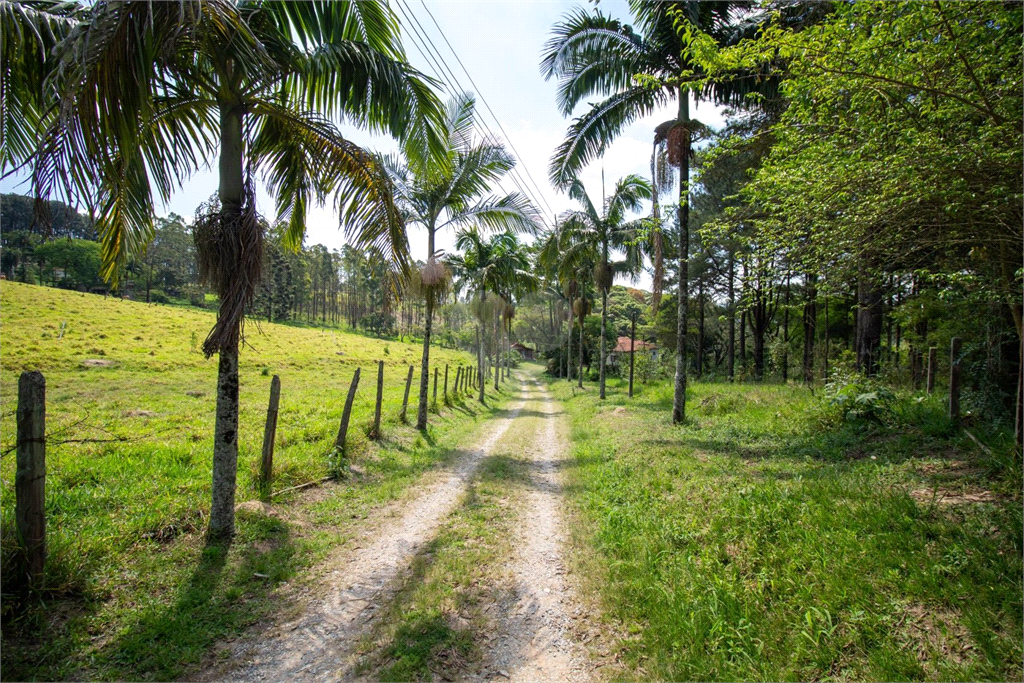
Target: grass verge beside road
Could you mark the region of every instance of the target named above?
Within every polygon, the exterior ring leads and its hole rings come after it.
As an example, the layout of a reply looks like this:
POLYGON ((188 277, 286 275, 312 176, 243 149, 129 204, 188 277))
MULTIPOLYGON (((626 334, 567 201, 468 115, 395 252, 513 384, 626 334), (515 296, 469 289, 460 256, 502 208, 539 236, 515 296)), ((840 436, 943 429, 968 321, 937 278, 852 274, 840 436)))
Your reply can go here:
MULTIPOLYGON (((408 365, 417 366, 408 411, 413 422, 418 391, 420 346, 341 333, 268 324, 247 326, 249 344, 241 356, 238 535, 230 547, 204 545, 203 533, 209 500, 216 360, 206 360, 197 349, 213 321, 213 314, 5 282, 0 287, 4 344, 0 350, 0 418, 4 453, 14 445, 18 373, 26 369, 42 369, 47 379, 47 504, 49 556, 44 591, 30 594, 14 590, 14 453, 0 460, 3 580, 1 677, 5 680, 51 679, 168 680, 184 674, 222 640, 282 607, 281 592, 304 580, 328 551, 352 537, 371 510, 406 494, 424 472, 454 456, 458 444, 506 401, 509 390, 490 391, 486 408, 469 396, 446 407, 440 402, 425 434, 398 420, 408 365), (345 481, 274 497, 270 506, 261 505, 256 478, 271 374, 281 375, 282 389, 275 456, 275 490, 325 477, 349 381, 357 366, 363 370, 349 432, 352 475, 345 481), (382 441, 367 440, 375 395, 377 358, 386 361, 382 441)), ((456 365, 473 363, 469 354, 433 348, 432 362, 450 365, 449 389, 453 389, 456 365)))
POLYGON ((688 394, 688 424, 671 426, 671 384, 642 386, 634 399, 628 399, 622 383, 612 383, 607 401, 598 401, 596 387, 579 392, 563 380, 549 382, 571 418, 574 465, 569 470, 576 562, 591 572, 591 588, 600 595, 605 614, 622 626, 623 667, 616 677, 654 680, 1020 680, 1022 676, 1022 518, 1019 465, 999 449, 989 456, 944 422, 941 402, 934 398, 919 404, 921 426, 823 429, 818 423, 815 398, 804 388, 765 385, 693 384, 688 394))

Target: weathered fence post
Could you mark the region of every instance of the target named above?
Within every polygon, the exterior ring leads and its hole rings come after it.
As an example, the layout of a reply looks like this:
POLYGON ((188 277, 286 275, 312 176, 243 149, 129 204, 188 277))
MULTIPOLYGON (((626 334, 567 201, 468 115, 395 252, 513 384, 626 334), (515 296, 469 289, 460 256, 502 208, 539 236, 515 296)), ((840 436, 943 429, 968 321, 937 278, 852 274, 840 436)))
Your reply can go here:
POLYGON ((461 382, 462 380, 462 368, 460 365, 457 369, 457 372, 454 385, 454 395, 459 396, 461 382))
POLYGON ((926 385, 926 390, 929 395, 933 393, 935 378, 937 370, 937 347, 930 347, 928 355, 928 363, 926 385))
POLYGON ((280 389, 280 376, 274 375, 272 379, 263 443, 260 482, 262 487, 269 488, 272 475, 273 459, 279 403, 280 389))
POLYGON ((961 338, 957 337, 951 338, 950 359, 949 402, 949 418, 954 421, 959 421, 960 415, 960 387, 961 383, 960 364, 961 338))
POLYGON ((433 393, 433 403, 436 408, 437 405, 437 394, 438 382, 439 368, 435 366, 434 370, 433 393))
POLYGON ((410 365, 409 368, 403 401, 402 409, 400 417, 401 421, 405 423, 406 419, 408 401, 414 369, 414 365, 410 365))
POLYGON ((445 404, 448 405, 448 381, 449 367, 447 363, 445 366, 444 382, 443 393, 443 399, 445 404))
POLYGON ((374 420, 373 426, 369 435, 371 439, 380 439, 380 426, 382 402, 383 385, 384 375, 384 361, 378 361, 378 372, 376 398, 374 420))
POLYGON ((360 369, 357 368, 353 377, 347 397, 342 416, 338 434, 335 444, 335 449, 343 454, 345 447, 348 429, 353 403, 360 377, 360 369))
POLYGON ((18 386, 16 479, 16 525, 24 553, 25 565, 31 587, 39 587, 42 581, 46 554, 45 500, 45 379, 40 371, 22 372, 18 386))

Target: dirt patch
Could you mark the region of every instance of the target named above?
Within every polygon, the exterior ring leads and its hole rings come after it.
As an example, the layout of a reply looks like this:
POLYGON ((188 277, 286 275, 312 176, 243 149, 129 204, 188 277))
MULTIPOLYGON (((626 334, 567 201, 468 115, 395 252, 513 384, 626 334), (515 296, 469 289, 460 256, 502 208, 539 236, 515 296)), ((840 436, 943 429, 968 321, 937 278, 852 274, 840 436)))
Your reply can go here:
POLYGON ((612 412, 613 415, 619 415, 624 414, 627 412, 625 408, 625 407, 620 406, 615 408, 612 412))
POLYGON ((235 506, 235 511, 239 512, 243 511, 277 517, 281 514, 271 505, 263 501, 253 500, 240 503, 235 506))
POLYGON ((998 495, 989 490, 977 488, 968 490, 945 487, 932 488, 921 488, 912 490, 908 493, 916 502, 927 505, 935 504, 952 506, 985 503, 996 503, 1003 499, 998 495))
POLYGON ((912 645, 916 649, 918 659, 929 673, 929 679, 938 674, 934 662, 941 661, 952 662, 960 664, 970 659, 975 646, 967 629, 961 625, 959 615, 951 611, 919 605, 911 605, 907 610, 903 622, 904 630, 912 645))
POLYGON ((151 411, 138 409, 122 412, 122 416, 130 418, 135 417, 154 417, 158 415, 158 413, 151 411))
POLYGON ((87 368, 106 367, 110 367, 116 364, 113 360, 98 359, 86 359, 81 361, 81 365, 87 368))

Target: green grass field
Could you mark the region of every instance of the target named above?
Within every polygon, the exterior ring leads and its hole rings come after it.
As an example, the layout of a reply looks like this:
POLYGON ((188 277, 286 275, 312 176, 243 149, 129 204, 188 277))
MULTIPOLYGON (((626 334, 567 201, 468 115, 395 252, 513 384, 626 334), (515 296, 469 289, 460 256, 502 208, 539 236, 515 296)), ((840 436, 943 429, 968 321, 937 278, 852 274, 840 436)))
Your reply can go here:
POLYGON ((899 427, 821 426, 819 399, 797 386, 693 384, 688 393, 688 425, 671 426, 672 386, 668 382, 639 387, 639 396, 629 400, 622 382, 613 382, 606 402, 599 402, 595 386, 579 393, 563 380, 550 382, 573 423, 574 464, 569 471, 576 562, 603 603, 605 615, 623 631, 623 666, 615 677, 643 680, 1022 680, 1022 512, 1020 466, 1005 435, 982 433, 993 447, 991 455, 980 450, 944 417, 942 399, 904 400, 904 421, 899 427))
MULTIPOLYGON (((238 503, 260 498, 256 478, 271 376, 279 374, 282 384, 273 488, 277 490, 325 477, 348 386, 355 368, 363 370, 348 438, 353 475, 343 482, 274 498, 271 515, 254 508, 239 512, 238 536, 230 548, 203 546, 203 531, 209 506, 216 359, 206 360, 199 349, 214 319, 211 312, 127 301, 4 281, 0 287, 0 428, 4 591, 2 676, 5 680, 48 679, 168 679, 181 675, 208 653, 217 639, 227 637, 276 608, 280 585, 298 579, 331 548, 348 540, 370 507, 402 496, 421 473, 450 456, 454 443, 505 401, 505 394, 491 392, 487 409, 468 397, 447 407, 440 401, 425 435, 398 420, 408 365, 416 365, 408 415, 415 420, 421 347, 346 333, 263 323, 248 325, 241 363, 238 503), (49 553, 44 591, 37 595, 17 591, 13 580, 14 535, 15 411, 19 373, 38 368, 47 380, 47 508, 49 553), (372 419, 377 359, 386 361, 382 441, 378 445, 365 438, 372 419)), ((450 365, 450 384, 453 388, 456 366, 473 362, 468 354, 434 348, 431 362, 450 365)))

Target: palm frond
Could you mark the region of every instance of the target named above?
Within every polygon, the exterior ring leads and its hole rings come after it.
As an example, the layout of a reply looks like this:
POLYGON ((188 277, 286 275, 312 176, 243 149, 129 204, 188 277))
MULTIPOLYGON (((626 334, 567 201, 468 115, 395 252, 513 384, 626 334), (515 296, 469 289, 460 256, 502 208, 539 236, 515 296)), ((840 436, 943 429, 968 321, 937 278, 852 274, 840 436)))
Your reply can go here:
POLYGON ((561 188, 569 186, 580 170, 593 159, 601 155, 625 127, 637 119, 651 113, 659 106, 669 102, 670 95, 664 90, 653 90, 642 87, 633 87, 610 97, 573 121, 564 140, 557 149, 550 162, 549 176, 553 184, 561 188))

